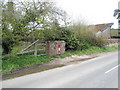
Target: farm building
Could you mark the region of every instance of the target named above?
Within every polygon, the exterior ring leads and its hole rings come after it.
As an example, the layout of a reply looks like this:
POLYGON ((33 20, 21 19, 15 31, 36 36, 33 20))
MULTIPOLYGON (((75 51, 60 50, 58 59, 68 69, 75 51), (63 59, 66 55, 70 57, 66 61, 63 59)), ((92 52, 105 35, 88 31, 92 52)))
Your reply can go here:
POLYGON ((90 27, 92 27, 95 33, 96 38, 97 37, 100 37, 106 39, 112 38, 111 37, 111 26, 114 24, 112 23, 108 23, 104 24, 100 24, 94 25, 90 25, 90 27))

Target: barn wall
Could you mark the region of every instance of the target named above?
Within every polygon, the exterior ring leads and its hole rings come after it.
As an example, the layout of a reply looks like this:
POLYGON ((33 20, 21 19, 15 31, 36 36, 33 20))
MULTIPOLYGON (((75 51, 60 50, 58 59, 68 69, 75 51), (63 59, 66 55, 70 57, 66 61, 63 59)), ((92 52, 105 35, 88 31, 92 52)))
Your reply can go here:
POLYGON ((104 31, 99 31, 96 33, 96 37, 100 37, 104 39, 109 39, 111 37, 110 32, 111 27, 106 28, 104 31))
POLYGON ((110 31, 111 27, 107 27, 109 28, 105 28, 107 29, 103 31, 102 34, 102 38, 107 39, 108 39, 112 36, 110 36, 110 31))

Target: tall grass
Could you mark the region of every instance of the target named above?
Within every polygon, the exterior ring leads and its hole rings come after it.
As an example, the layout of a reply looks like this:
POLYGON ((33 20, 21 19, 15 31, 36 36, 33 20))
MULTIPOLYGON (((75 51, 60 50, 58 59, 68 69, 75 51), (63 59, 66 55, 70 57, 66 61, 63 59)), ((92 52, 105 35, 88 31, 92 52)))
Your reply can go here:
POLYGON ((91 46, 95 46, 102 47, 105 45, 105 41, 101 38, 96 37, 95 33, 96 35, 96 33, 94 29, 95 28, 89 27, 87 25, 80 23, 76 23, 78 24, 73 24, 73 26, 70 26, 69 29, 74 35, 77 39, 79 44, 78 43, 78 47, 82 47, 79 49, 86 49, 91 46))

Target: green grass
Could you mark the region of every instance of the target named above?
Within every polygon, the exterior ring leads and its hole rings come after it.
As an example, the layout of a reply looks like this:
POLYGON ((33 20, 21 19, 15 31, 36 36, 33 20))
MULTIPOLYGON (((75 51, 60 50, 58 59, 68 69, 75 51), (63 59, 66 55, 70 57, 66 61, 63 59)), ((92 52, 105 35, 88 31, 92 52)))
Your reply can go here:
POLYGON ((59 56, 55 56, 58 57, 63 58, 68 56, 77 55, 79 56, 88 54, 97 53, 104 52, 108 52, 113 51, 118 49, 118 47, 117 46, 107 47, 103 48, 92 46, 94 47, 91 47, 87 49, 80 51, 82 50, 72 51, 68 51, 63 54, 59 56))
POLYGON ((62 58, 74 55, 80 55, 78 56, 83 55, 90 54, 94 53, 103 52, 113 51, 118 49, 118 47, 114 46, 110 47, 101 48, 97 47, 91 47, 88 49, 84 50, 80 51, 82 50, 74 51, 66 51, 64 54, 56 56, 35 56, 37 57, 27 54, 15 56, 8 56, 3 58, 2 61, 3 65, 2 63, 3 74, 11 73, 13 70, 22 69, 20 68, 28 67, 38 64, 44 63, 54 59, 55 58, 62 58))
POLYGON ((27 67, 38 64, 44 63, 49 61, 53 59, 53 57, 47 56, 38 56, 34 57, 36 56, 26 55, 20 55, 18 56, 13 56, 5 57, 2 59, 3 65, 2 63, 3 74, 8 73, 9 73, 13 70, 19 69, 20 68, 27 67))
POLYGON ((47 65, 40 67, 35 68, 30 70, 23 71, 16 74, 17 73, 11 74, 13 75, 4 76, 3 75, 2 80, 11 79, 12 78, 19 77, 25 75, 32 74, 30 73, 35 73, 47 70, 55 68, 65 66, 62 64, 58 65, 47 65))

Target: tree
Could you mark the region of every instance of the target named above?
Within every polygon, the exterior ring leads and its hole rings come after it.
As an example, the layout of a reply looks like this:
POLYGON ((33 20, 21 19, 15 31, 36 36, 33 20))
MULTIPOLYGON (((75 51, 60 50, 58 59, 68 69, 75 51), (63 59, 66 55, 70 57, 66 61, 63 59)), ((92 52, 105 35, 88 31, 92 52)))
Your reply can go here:
POLYGON ((118 19, 120 18, 120 10, 119 9, 115 9, 114 11, 114 15, 112 15, 118 19))
POLYGON ((17 38, 15 38, 13 33, 14 29, 12 26, 16 26, 14 25, 16 21, 16 19, 14 17, 14 3, 12 2, 7 2, 7 3, 3 5, 2 10, 2 26, 1 24, 2 28, 2 44, 4 51, 4 53, 8 54, 12 49, 12 48, 17 42, 17 38))
POLYGON ((43 35, 45 30, 52 30, 54 28, 59 30, 60 24, 63 20, 64 23, 66 20, 66 13, 58 8, 56 6, 53 2, 37 2, 37 3, 33 1, 34 2, 11 2, 3 3, 2 6, 2 25, 1 23, 2 29, 2 34, 3 40, 2 38, 4 53, 10 53, 13 47, 19 44, 18 42, 21 41, 32 41, 30 42, 37 40, 35 39, 39 39, 43 40, 45 35, 43 35))
POLYGON ((119 9, 115 9, 114 11, 114 15, 112 15, 118 19, 118 27, 120 30, 120 10, 119 9))

